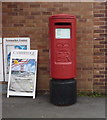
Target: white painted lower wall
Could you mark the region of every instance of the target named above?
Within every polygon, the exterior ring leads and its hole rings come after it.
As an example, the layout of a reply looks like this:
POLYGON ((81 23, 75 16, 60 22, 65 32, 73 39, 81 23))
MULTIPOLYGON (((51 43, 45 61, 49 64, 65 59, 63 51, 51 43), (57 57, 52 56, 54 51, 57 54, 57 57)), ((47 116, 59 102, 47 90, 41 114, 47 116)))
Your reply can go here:
POLYGON ((4 81, 3 70, 3 59, 2 46, 2 39, 0 37, 0 81, 4 81))

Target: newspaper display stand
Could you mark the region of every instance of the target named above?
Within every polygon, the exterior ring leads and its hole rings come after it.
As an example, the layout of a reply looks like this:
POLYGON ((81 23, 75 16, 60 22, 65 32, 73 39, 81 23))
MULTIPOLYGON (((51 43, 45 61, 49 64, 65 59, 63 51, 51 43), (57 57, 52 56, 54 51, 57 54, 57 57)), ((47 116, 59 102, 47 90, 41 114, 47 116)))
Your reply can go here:
POLYGON ((3 38, 4 52, 4 67, 5 77, 5 81, 8 81, 9 75, 9 71, 10 61, 11 53, 10 55, 11 50, 16 49, 26 50, 30 50, 30 38, 26 37, 21 37, 23 38, 18 37, 20 38, 3 38))
POLYGON ((7 97, 12 96, 33 96, 33 99, 35 99, 36 84, 36 80, 37 66, 37 60, 38 50, 12 50, 11 55, 10 64, 9 77, 7 93, 7 97))

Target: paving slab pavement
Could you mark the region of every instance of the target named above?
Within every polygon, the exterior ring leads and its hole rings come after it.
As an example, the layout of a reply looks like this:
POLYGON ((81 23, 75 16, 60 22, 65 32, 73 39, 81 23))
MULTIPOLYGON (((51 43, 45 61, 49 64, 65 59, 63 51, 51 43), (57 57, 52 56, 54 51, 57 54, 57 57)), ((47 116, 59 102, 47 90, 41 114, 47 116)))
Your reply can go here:
POLYGON ((56 106, 50 103, 49 100, 49 95, 38 95, 35 100, 30 97, 14 97, 6 98, 6 95, 3 95, 2 100, 2 118, 105 118, 105 98, 103 97, 95 97, 97 98, 91 97, 85 97, 87 96, 82 97, 78 97, 77 99, 77 103, 73 105, 69 106, 56 106))

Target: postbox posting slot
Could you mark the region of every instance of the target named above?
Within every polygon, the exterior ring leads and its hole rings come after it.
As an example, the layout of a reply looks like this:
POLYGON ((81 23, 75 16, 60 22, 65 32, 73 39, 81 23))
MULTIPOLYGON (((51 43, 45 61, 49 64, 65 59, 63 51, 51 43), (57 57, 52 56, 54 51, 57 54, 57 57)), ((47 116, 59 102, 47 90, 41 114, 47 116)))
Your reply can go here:
POLYGON ((67 22, 56 22, 55 25, 71 25, 71 23, 67 22))

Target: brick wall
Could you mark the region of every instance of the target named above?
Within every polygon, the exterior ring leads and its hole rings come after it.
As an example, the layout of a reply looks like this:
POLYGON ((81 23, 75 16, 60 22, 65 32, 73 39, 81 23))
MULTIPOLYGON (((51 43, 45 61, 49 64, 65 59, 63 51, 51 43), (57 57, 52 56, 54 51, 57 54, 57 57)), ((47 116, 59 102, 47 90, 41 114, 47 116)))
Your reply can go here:
MULTIPOLYGON (((106 43, 105 48, 105 78, 107 78, 107 37, 105 39, 106 43)), ((105 28, 105 32, 107 35, 107 0, 106 2, 106 17, 105 28)), ((106 95, 107 93, 107 79, 105 81, 105 85, 106 95)))
POLYGON ((49 88, 49 82, 50 78, 49 71, 49 43, 48 26, 48 22, 49 16, 56 14, 63 13, 72 14, 76 16, 77 18, 77 79, 77 83, 78 91, 93 91, 104 92, 105 82, 106 78, 105 63, 105 54, 106 50, 105 46, 106 42, 106 36, 107 36, 105 26, 107 19, 105 13, 105 8, 107 4, 101 3, 88 3, 70 2, 72 3, 66 2, 44 2, 38 3, 40 2, 20 3, 14 3, 10 2, 10 3, 6 2, 8 3, 3 3, 3 37, 30 37, 31 39, 31 49, 38 49, 39 51, 38 72, 38 77, 37 82, 38 90, 48 90, 49 88))
POLYGON ((106 16, 107 11, 106 6, 107 8, 107 3, 94 3, 93 6, 94 10, 93 8, 94 14, 94 27, 93 42, 93 49, 94 53, 93 64, 94 68, 93 72, 94 71, 93 79, 94 89, 93 87, 94 91, 100 92, 98 91, 104 92, 105 90, 105 81, 107 80, 106 77, 107 72, 105 66, 105 59, 106 61, 105 57, 107 50, 107 29, 106 31, 107 27, 106 23, 107 21, 107 14, 106 16))

